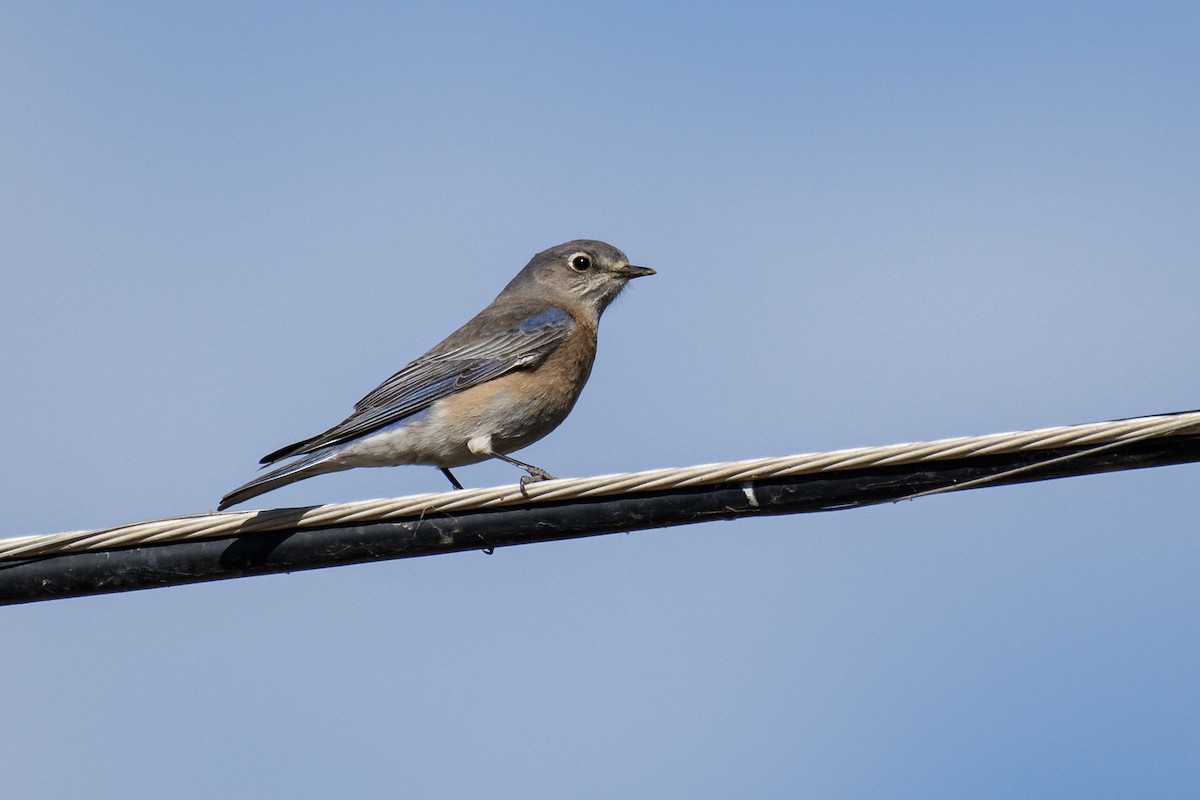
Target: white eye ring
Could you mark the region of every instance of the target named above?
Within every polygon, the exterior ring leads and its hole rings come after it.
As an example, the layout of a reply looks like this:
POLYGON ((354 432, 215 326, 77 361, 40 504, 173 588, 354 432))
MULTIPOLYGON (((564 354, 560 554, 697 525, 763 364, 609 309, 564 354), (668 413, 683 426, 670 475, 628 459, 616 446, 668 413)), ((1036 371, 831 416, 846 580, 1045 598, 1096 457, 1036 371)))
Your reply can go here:
POLYGON ((585 253, 576 253, 569 257, 568 262, 572 269, 578 272, 585 272, 591 269, 593 265, 593 260, 591 256, 585 253))

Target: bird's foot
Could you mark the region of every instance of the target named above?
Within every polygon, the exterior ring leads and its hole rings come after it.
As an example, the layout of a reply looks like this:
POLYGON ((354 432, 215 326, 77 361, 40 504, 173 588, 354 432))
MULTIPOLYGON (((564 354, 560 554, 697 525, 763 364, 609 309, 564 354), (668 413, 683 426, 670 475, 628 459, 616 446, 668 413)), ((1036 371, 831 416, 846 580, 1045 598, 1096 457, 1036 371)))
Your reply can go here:
POLYGON ((553 480, 556 478, 546 471, 536 467, 530 467, 529 474, 521 477, 519 482, 521 494, 527 499, 531 498, 526 488, 528 485, 546 480, 553 480))
POLYGON ((520 481, 523 486, 534 482, 549 480, 556 480, 555 476, 544 470, 537 467, 531 466, 527 468, 529 474, 521 477, 520 481))

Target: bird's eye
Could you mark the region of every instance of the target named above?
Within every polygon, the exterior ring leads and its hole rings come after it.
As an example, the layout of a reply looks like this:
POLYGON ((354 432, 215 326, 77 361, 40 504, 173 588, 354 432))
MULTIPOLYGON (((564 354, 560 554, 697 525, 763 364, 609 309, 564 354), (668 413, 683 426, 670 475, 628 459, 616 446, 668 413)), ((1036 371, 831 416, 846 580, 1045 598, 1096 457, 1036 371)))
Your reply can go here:
POLYGON ((593 265, 592 259, 585 254, 576 254, 570 258, 570 264, 573 269, 578 272, 587 272, 593 265))

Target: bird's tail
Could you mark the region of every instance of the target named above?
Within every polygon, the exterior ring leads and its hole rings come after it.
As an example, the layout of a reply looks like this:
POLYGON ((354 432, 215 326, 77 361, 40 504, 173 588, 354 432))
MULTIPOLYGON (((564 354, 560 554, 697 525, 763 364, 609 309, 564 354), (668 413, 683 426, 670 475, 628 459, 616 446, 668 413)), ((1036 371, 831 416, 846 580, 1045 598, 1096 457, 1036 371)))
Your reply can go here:
POLYGON ((283 486, 315 475, 342 470, 346 468, 332 459, 334 448, 325 448, 290 463, 269 471, 226 494, 219 503, 218 510, 222 510, 283 486))

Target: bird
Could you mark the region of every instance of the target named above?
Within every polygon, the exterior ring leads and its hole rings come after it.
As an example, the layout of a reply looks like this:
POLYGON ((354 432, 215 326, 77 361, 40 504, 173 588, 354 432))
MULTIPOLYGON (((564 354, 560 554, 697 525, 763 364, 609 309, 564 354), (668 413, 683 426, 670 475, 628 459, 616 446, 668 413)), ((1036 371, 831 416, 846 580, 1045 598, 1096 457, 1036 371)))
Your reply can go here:
POLYGON ((361 399, 347 418, 322 433, 275 450, 260 459, 263 467, 287 461, 225 494, 217 508, 222 510, 283 486, 317 475, 360 467, 430 465, 439 468, 456 490, 464 488, 450 469, 498 458, 526 471, 520 483, 554 478, 549 472, 508 455, 546 436, 566 418, 580 395, 593 367, 600 317, 631 279, 657 274, 652 268, 632 265, 622 251, 602 241, 578 238, 537 253, 486 308, 420 357, 408 364, 361 399))

